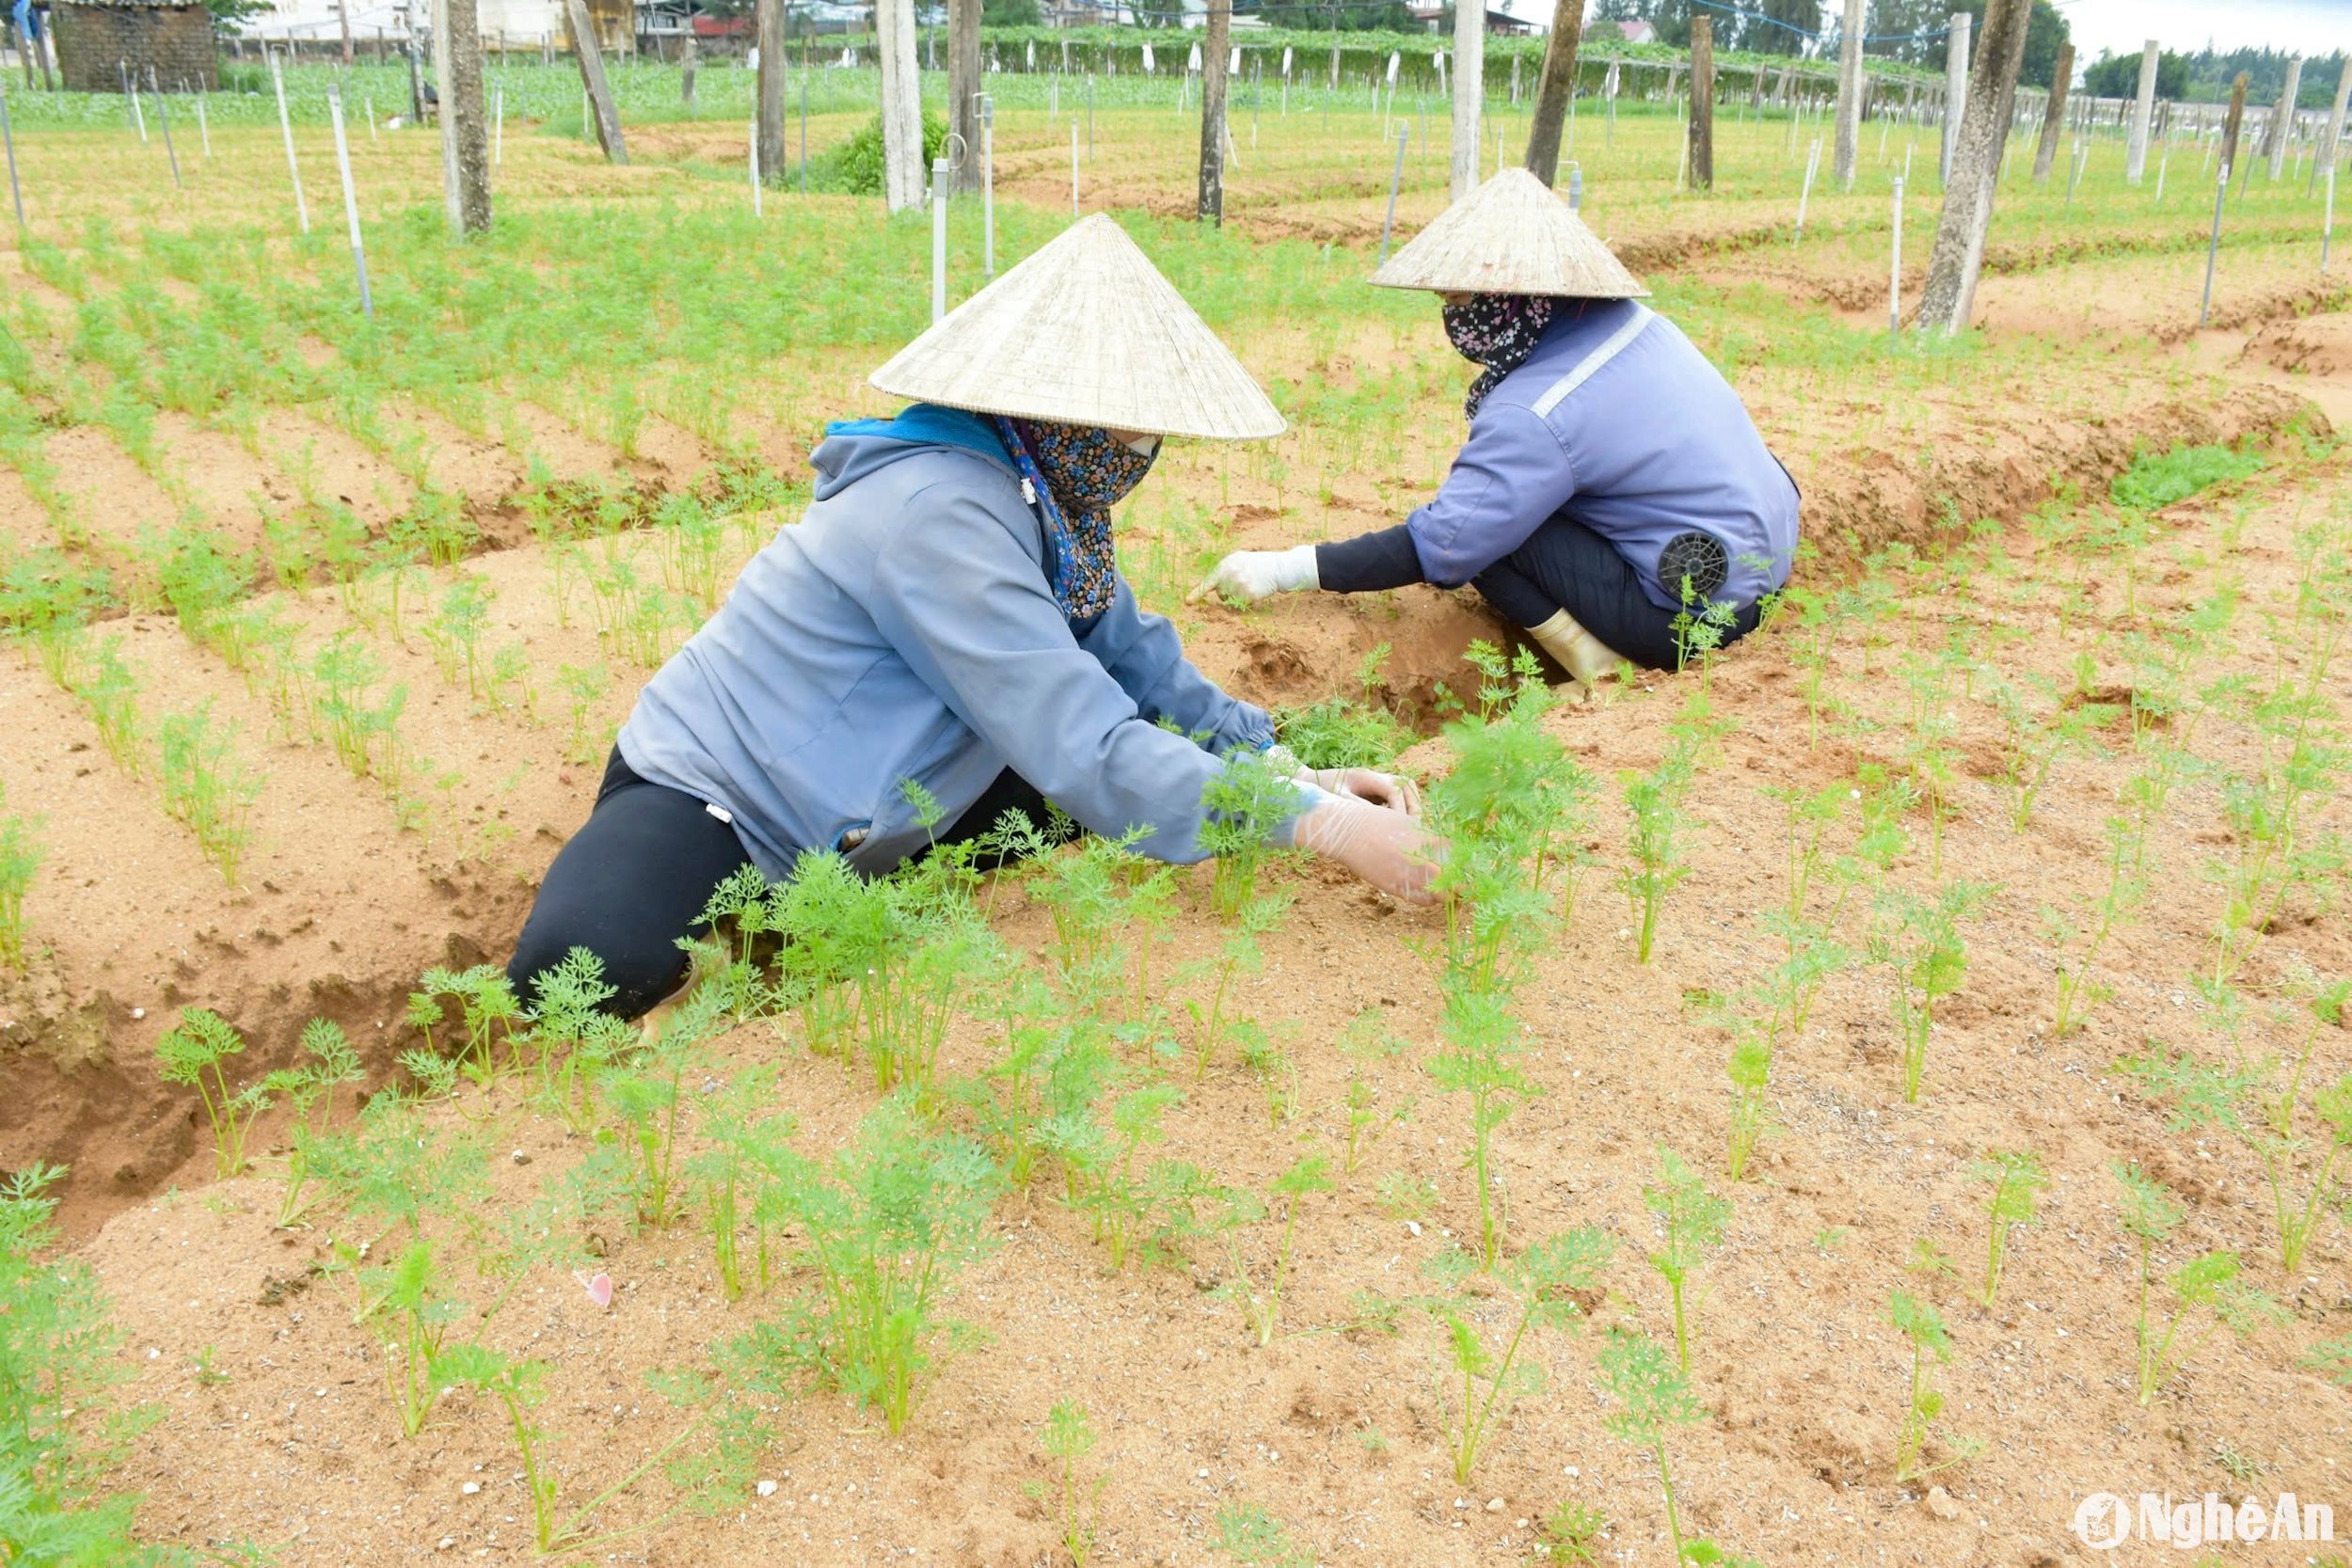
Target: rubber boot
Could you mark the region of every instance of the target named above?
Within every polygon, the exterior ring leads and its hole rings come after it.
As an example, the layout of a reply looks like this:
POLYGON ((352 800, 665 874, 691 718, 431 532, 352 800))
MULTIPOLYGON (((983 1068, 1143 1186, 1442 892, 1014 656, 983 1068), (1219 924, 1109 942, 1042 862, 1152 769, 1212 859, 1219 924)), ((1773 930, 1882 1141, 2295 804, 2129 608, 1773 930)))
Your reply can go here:
POLYGON ((1556 660, 1576 681, 1588 686, 1615 672, 1626 660, 1562 610, 1539 625, 1526 629, 1526 634, 1556 660))

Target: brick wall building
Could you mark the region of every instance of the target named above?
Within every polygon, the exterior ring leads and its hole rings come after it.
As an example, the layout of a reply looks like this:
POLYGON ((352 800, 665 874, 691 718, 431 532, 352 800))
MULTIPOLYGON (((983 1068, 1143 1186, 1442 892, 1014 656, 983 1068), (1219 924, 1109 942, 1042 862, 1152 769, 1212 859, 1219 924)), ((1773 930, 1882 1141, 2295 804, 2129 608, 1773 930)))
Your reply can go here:
POLYGON ((66 90, 120 92, 125 70, 145 88, 150 68, 166 90, 217 87, 216 48, 211 16, 203 5, 193 0, 54 0, 50 15, 55 48, 66 90))

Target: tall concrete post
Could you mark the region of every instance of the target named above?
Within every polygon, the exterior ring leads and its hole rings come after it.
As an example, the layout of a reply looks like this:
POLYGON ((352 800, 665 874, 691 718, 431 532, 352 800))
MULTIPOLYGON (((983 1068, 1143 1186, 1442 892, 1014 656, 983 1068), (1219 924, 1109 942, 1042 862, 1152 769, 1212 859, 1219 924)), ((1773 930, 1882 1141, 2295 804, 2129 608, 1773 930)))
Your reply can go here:
POLYGON ((2222 130, 2220 151, 2220 163, 2225 177, 2238 166, 2249 81, 2248 71, 2240 71, 2233 79, 2231 94, 2222 130))
POLYGON ((1712 190, 1713 118, 1715 75, 1711 20, 1703 14, 1692 19, 1691 52, 1691 91, 1688 114, 1689 185, 1693 190, 1712 190))
POLYGON ((1850 189, 1856 175, 1859 130, 1863 103, 1863 47, 1866 21, 1866 0, 1846 0, 1841 20, 1838 93, 1836 103, 1834 175, 1840 189, 1850 189))
POLYGON ((2060 45, 2056 64, 2051 91, 2046 106, 2033 169, 2033 180, 2036 184, 2047 183, 2051 174, 2055 153, 2062 128, 2071 84, 2074 54, 2073 44, 2060 45))
POLYGON ((2281 97, 2266 129, 2264 150, 2268 161, 2268 177, 2274 182, 2280 177, 2298 96, 2303 59, 2298 56, 2290 60, 2281 97))
POLYGON ((1970 83, 1954 148, 1919 317, 1922 326, 1954 332, 1965 326, 1971 293, 1970 257, 1981 255, 1982 237, 1990 217, 2000 156, 2031 8, 2031 0, 1988 0, 1979 70, 1970 83))
POLYGON ((1948 189, 1952 177, 1952 162, 1968 94, 1971 30, 1973 20, 1969 13, 1954 12, 1949 15, 1944 119, 1939 168, 1940 178, 1948 189))
POLYGON ((2127 141, 2126 182, 2136 186, 2142 182, 2152 124, 2160 57, 2159 40, 2150 40, 2144 45, 2137 96, 2127 141))
POLYGON ((1552 27, 1547 41, 1535 100, 1528 130, 1524 166, 1549 186, 1556 178, 1565 120, 1573 98, 1585 0, 1556 0, 1552 27))
POLYGON ((1479 182, 1482 146, 1483 67, 1486 8, 1484 0, 1456 5, 1453 51, 1451 199, 1458 201, 1470 196, 1479 182))
POLYGON ((887 211, 895 213, 923 206, 928 170, 925 166, 914 0, 877 0, 877 41, 880 57, 882 109, 884 158, 884 189, 887 211))
POLYGON ((1201 122, 1197 217, 1221 227, 1231 17, 1231 0, 1210 0, 1201 59, 1201 122))
POLYGON ((956 170, 954 187, 959 194, 977 192, 980 187, 981 115, 977 102, 981 89, 981 0, 948 0, 949 57, 949 129, 960 140, 953 151, 956 170))
POLYGON ((759 55, 755 90, 755 138, 759 180, 770 186, 783 186, 787 176, 787 80, 788 73, 786 0, 755 0, 755 31, 759 55))
POLYGON ((2313 160, 2307 194, 2317 185, 2323 167, 2332 166, 2338 154, 2347 106, 2347 100, 2352 98, 2352 53, 2347 53, 2340 76, 2320 152, 2313 160))
POLYGON ((434 58, 444 167, 446 205, 452 227, 463 235, 487 230, 492 217, 478 9, 478 0, 433 0, 434 58))

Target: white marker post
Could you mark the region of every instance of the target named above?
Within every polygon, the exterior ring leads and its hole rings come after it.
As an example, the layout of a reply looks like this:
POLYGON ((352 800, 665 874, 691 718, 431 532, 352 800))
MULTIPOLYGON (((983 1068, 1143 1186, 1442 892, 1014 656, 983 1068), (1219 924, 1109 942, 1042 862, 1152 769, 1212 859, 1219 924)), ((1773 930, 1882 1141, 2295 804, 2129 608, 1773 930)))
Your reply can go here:
POLYGON ((363 99, 370 129, 372 145, 380 141, 376 119, 373 112, 372 95, 367 95, 363 99))
POLYGON ((206 113, 205 97, 200 91, 196 97, 195 105, 199 130, 200 143, 203 156, 209 159, 211 153, 208 124, 206 113))
POLYGON ((2199 325, 2201 329, 2207 325, 2217 264, 2218 241, 2230 178, 2230 166, 2225 160, 2220 166, 2209 245, 2207 272, 2205 276, 2199 325))
POLYGON ((354 257, 363 313, 373 319, 373 306, 350 161, 339 86, 329 85, 329 104, 342 188, 346 213, 349 241, 354 257))
POLYGON ((1397 149, 1384 226, 1379 265, 1384 266, 1388 256, 1402 170, 1406 157, 1410 127, 1409 122, 1398 133, 1397 149))
POLYGON ((933 160, 930 196, 932 224, 931 320, 935 325, 946 312, 947 208, 950 163, 942 157, 933 160))
MULTIPOLYGON (((2326 215, 2319 223, 2319 275, 2326 278, 2328 274, 2328 244, 2336 235, 2336 165, 2328 165, 2328 205, 2326 215)), ((9 156, 9 179, 16 177, 16 160, 9 156)))
POLYGON ((296 208, 300 233, 306 236, 310 230, 284 92, 281 67, 278 56, 264 48, 269 63, 281 131, 296 208))
MULTIPOLYGON (((0 80, 0 141, 5 147, 16 218, 21 241, 26 227, 16 162, 13 151, 12 129, 9 123, 7 107, 5 82, 0 80)), ((2330 198, 2332 195, 2332 170, 2330 176, 2330 198)))
POLYGON ((1080 214, 1080 165, 1078 126, 1073 119, 1071 129, 1071 162, 1072 207, 1073 222, 1080 214))
POLYGON ((1889 317, 1891 336, 1899 337, 1901 315, 1900 286, 1904 182, 1899 177, 1894 181, 1893 193, 1892 251, 1890 264, 1889 317))
POLYGON ((1817 136, 1811 143, 1801 196, 1799 211, 1797 215, 1794 240, 1801 242, 1809 203, 1809 195, 1818 171, 1821 149, 1821 140, 1817 136))
POLYGON ((148 144, 149 138, 144 119, 136 81, 127 76, 127 67, 124 72, 124 79, 135 127, 142 145, 148 144))

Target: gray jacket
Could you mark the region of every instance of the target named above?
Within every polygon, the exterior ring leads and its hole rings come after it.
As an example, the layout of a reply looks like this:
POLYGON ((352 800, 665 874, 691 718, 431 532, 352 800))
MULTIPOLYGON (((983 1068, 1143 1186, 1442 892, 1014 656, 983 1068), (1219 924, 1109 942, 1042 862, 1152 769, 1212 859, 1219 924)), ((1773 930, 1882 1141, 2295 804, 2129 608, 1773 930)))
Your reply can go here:
POLYGON ((1201 789, 1228 748, 1272 743, 1267 713, 1227 695, 1189 664, 1168 622, 1141 611, 1122 577, 1113 605, 1087 625, 1066 621, 1048 582, 1045 533, 991 429, 976 417, 919 405, 900 421, 837 426, 815 452, 816 495, 802 522, 787 526, 746 566, 723 607, 646 684, 617 740, 624 760, 644 779, 687 792, 727 812, 749 856, 771 878, 785 876, 806 848, 840 847, 854 868, 880 875, 923 847, 929 836, 898 788, 908 779, 930 791, 949 825, 1009 767, 1096 834, 1149 829, 1138 848, 1167 862, 1200 860, 1201 789))

